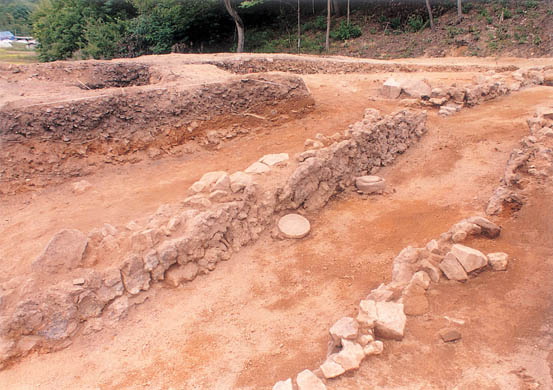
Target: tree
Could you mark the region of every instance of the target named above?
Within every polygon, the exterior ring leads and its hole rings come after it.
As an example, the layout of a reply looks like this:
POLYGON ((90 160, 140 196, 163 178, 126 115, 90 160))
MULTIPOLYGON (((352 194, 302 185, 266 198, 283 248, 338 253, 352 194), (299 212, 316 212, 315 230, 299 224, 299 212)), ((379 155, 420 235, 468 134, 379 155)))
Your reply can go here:
POLYGON ((327 0, 327 20, 326 39, 325 46, 327 54, 329 51, 329 43, 330 33, 331 7, 331 0, 327 0))
POLYGON ((334 9, 334 12, 337 17, 340 17, 341 15, 339 4, 339 0, 332 0, 332 4, 334 9))
POLYGON ((347 23, 349 26, 350 22, 350 0, 347 0, 347 23))
POLYGON ((463 17, 462 6, 462 0, 457 0, 457 13, 459 18, 461 18, 463 17))
POLYGON ((297 31, 298 36, 297 43, 298 52, 300 51, 301 43, 301 15, 300 0, 298 0, 297 3, 297 31))
POLYGON ((435 28, 433 18, 432 11, 430 3, 430 0, 426 0, 426 6, 428 11, 430 24, 432 31, 435 28))
POLYGON ((236 52, 239 53, 243 52, 244 48, 245 32, 244 24, 242 20, 235 9, 232 7, 231 0, 223 0, 226 9, 235 22, 238 36, 238 40, 236 52))

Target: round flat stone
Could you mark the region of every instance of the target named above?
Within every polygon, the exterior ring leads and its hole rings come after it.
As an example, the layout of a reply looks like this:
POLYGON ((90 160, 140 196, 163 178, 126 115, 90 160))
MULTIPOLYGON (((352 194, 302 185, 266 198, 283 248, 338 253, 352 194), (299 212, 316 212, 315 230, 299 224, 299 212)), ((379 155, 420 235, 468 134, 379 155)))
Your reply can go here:
POLYGON ((380 177, 376 176, 362 176, 356 178, 355 183, 356 186, 359 191, 370 194, 383 191, 385 187, 385 180, 380 177))
POLYGON ((295 238, 297 239, 305 237, 310 231, 310 224, 308 220, 304 217, 298 214, 288 214, 280 218, 278 225, 279 231, 287 238, 295 238))

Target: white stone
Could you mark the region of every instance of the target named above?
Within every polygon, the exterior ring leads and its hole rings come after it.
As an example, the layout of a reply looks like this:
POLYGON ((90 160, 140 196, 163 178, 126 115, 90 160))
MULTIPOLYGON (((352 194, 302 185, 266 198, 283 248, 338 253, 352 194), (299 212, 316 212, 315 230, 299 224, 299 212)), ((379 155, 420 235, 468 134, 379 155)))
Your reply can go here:
POLYGON ((280 218, 278 225, 279 231, 287 238, 295 238, 297 239, 305 237, 310 231, 310 224, 308 220, 304 217, 298 214, 288 214, 280 218))
POLYGON ((375 324, 377 318, 376 303, 374 300, 362 300, 360 303, 360 310, 358 315, 357 320, 361 325, 369 328, 373 328, 375 324))
POLYGON ((374 341, 374 336, 371 334, 364 334, 360 336, 359 335, 358 342, 359 344, 364 347, 368 345, 370 343, 374 341))
POLYGON ((381 192, 385 189, 385 181, 383 178, 376 176, 363 176, 355 178, 355 185, 359 191, 364 193, 371 194, 381 192))
POLYGON ((230 187, 230 179, 229 175, 225 173, 225 174, 220 176, 210 189, 212 191, 228 191, 230 187))
POLYGON ((415 98, 430 97, 432 92, 432 88, 431 87, 426 80, 408 80, 401 83, 402 89, 408 96, 415 98))
POLYGON ((269 171, 270 171, 270 167, 260 162, 256 162, 251 165, 244 171, 247 173, 258 174, 265 173, 269 171))
POLYGON ((221 179, 223 180, 226 176, 228 180, 228 174, 223 171, 212 171, 214 172, 209 172, 203 175, 200 180, 194 183, 190 188, 192 191, 197 193, 205 191, 210 191, 217 181, 221 179))
POLYGON ((439 282, 441 275, 440 270, 433 264, 428 260, 427 259, 423 259, 420 264, 420 269, 428 274, 432 282, 437 283, 439 282))
POLYGON ((492 253, 488 254, 488 257, 489 263, 494 271, 504 271, 507 269, 508 263, 508 254, 501 252, 494 252, 496 253, 492 253))
POLYGON ((364 351, 365 356, 375 355, 379 355, 383 352, 384 346, 383 342, 379 340, 377 340, 370 343, 363 348, 363 353, 364 351))
POLYGON ((389 78, 383 85, 381 91, 382 96, 389 99, 396 99, 400 96, 402 89, 400 83, 393 78, 389 78))
POLYGON ((280 165, 289 160, 289 155, 286 153, 282 153, 278 154, 269 154, 262 157, 259 161, 260 162, 270 167, 277 165, 277 166, 280 165))
POLYGON ((89 182, 85 180, 82 180, 75 183, 73 183, 72 188, 73 193, 78 194, 84 193, 86 191, 92 187, 92 184, 89 182))
POLYGON ((419 271, 414 274, 412 279, 410 283, 419 285, 420 286, 426 290, 429 288, 431 280, 430 277, 427 272, 423 271, 419 271))
POLYGON ((426 248, 429 252, 436 254, 441 254, 437 240, 433 239, 427 243, 426 248))
POLYGON ((457 259, 455 255, 450 252, 448 252, 445 257, 440 263, 439 267, 444 274, 449 280, 464 281, 468 279, 466 272, 457 259))
POLYGON ((272 390, 293 390, 292 380, 289 377, 287 380, 278 382, 273 386, 272 390))
POLYGON ((330 329, 330 334, 334 341, 339 341, 343 339, 353 340, 357 338, 359 331, 359 325, 357 321, 353 318, 349 317, 341 317, 330 329))
POLYGON ((230 175, 230 187, 232 192, 234 193, 238 192, 242 190, 253 182, 253 180, 252 176, 243 172, 239 171, 230 175))
POLYGON ((486 266, 488 262, 487 257, 481 252, 475 249, 459 244, 455 244, 451 249, 451 253, 454 255, 465 270, 468 273, 486 266))
POLYGON ((388 339, 401 340, 403 339, 405 329, 406 321, 403 304, 392 302, 376 302, 377 318, 375 329, 378 336, 388 339))
POLYGON ((334 378, 344 373, 346 371, 345 370, 340 364, 336 363, 333 359, 333 355, 331 355, 320 367, 321 370, 323 374, 326 379, 334 378))
POLYGON ((326 387, 322 381, 311 371, 306 369, 298 374, 296 378, 296 382, 299 390, 326 390, 326 387))
POLYGON ((341 351, 333 355, 332 360, 334 361, 344 368, 345 371, 347 371, 359 368, 360 364, 365 356, 363 349, 358 343, 348 340, 342 339, 342 347, 341 351))

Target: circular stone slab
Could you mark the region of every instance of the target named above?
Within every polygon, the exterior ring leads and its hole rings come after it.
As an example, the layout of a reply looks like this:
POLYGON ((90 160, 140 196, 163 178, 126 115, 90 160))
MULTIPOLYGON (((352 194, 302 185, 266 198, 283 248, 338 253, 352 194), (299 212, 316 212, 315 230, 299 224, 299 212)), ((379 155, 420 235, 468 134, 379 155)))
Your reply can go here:
POLYGON ((304 217, 298 214, 288 214, 280 218, 278 225, 279 231, 287 238, 293 238, 297 239, 305 237, 310 231, 310 224, 308 220, 304 217))

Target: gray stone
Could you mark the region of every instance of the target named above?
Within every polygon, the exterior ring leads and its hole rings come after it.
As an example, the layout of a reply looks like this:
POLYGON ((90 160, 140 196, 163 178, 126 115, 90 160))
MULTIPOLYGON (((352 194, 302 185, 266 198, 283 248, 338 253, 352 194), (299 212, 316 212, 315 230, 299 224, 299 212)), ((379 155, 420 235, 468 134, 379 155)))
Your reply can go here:
POLYGON ((467 281, 468 277, 464 269, 457 259, 455 255, 450 252, 448 252, 445 257, 440 264, 439 267, 447 278, 451 280, 462 281, 467 281))
POLYGON ((150 286, 150 273, 144 270, 144 265, 142 260, 137 254, 130 254, 125 260, 120 268, 124 287, 130 294, 134 295, 138 294, 142 290, 148 290, 150 286))
POLYGON ((432 92, 432 88, 431 87, 426 80, 409 80, 401 82, 402 89, 405 94, 411 97, 416 98, 430 97, 432 92))
POLYGON ((230 175, 230 187, 232 192, 235 193, 241 191, 253 182, 253 180, 252 176, 243 172, 239 171, 230 175))
POLYGON ((362 326, 366 328, 374 328, 377 318, 376 302, 373 300, 362 300, 360 303, 360 309, 357 318, 357 322, 362 326))
POLYGON ((487 255, 489 262, 490 265, 494 271, 504 271, 507 269, 508 263, 508 254, 501 252, 494 252, 496 253, 491 253, 487 255))
POLYGON ((401 86, 399 82, 392 78, 389 78, 383 85, 381 91, 381 95, 386 98, 389 99, 397 99, 400 95, 402 91, 402 90, 401 86))
POLYGON ((375 325, 376 335, 382 338, 387 339, 402 340, 404 335, 406 320, 403 304, 392 302, 377 302, 376 305, 378 318, 375 325))
POLYGON ((451 253, 456 257, 458 261, 463 267, 467 273, 477 270, 486 266, 488 262, 487 257, 481 252, 475 249, 459 244, 454 244, 451 249, 451 253))
POLYGON ((259 174, 268 172, 271 168, 265 164, 264 164, 260 162, 255 162, 247 168, 246 168, 245 172, 248 173, 255 174, 259 174))
POLYGON ((441 275, 439 268, 433 264, 433 263, 426 259, 423 259, 420 264, 420 269, 428 274, 432 282, 437 283, 439 282, 441 275))
POLYGON ((494 223, 483 217, 477 216, 468 219, 468 221, 481 227, 481 234, 489 238, 495 238, 499 236, 501 231, 501 227, 500 227, 494 223))
POLYGON ((359 331, 359 325, 355 319, 350 317, 341 317, 330 329, 330 334, 334 341, 338 342, 342 339, 353 340, 357 338, 359 331))
POLYGON ((339 376, 343 374, 346 370, 339 364, 337 363, 333 360, 334 354, 329 356, 325 362, 320 366, 321 371, 326 379, 334 378, 339 376))
POLYGON ((363 349, 365 356, 378 355, 382 353, 384 348, 384 345, 382 341, 378 340, 376 340, 366 345, 363 349))
POLYGON ((326 390, 326 387, 322 381, 314 374, 309 370, 304 370, 297 375, 296 381, 299 390, 326 390))
POLYGON ((353 341, 344 339, 342 342, 342 349, 336 354, 332 355, 332 360, 341 366, 342 366, 345 371, 349 371, 351 370, 358 369, 361 363, 365 356, 363 349, 360 345, 353 341))
POLYGON ((380 177, 376 176, 362 176, 355 179, 355 185, 359 191, 368 194, 381 193, 385 188, 385 180, 380 177))
POLYGON ((440 335, 441 339, 445 342, 453 342, 461 339, 462 337, 461 333, 456 329, 454 328, 447 328, 440 331, 440 335))
POLYGON ((310 224, 308 220, 304 217, 298 214, 288 214, 280 218, 278 225, 279 230, 284 237, 297 239, 302 238, 309 234, 310 230, 310 224))
POLYGON ((32 264, 32 269, 38 272, 57 273, 66 272, 83 266, 83 256, 88 244, 88 239, 86 235, 78 230, 72 229, 65 229, 57 233, 50 241, 42 253, 32 264))
POLYGON ((259 161, 259 162, 264 164, 270 167, 275 166, 282 165, 287 161, 289 160, 289 155, 286 153, 281 153, 279 154, 269 154, 262 157, 259 161))

